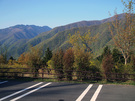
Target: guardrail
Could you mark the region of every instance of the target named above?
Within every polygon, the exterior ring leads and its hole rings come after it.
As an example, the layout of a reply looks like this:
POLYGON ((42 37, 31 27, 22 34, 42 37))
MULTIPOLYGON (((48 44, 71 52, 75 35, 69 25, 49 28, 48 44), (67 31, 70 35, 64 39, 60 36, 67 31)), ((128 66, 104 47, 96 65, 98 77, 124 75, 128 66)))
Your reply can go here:
POLYGON ((119 81, 134 80, 135 82, 135 74, 130 74, 124 73, 126 74, 114 73, 103 73, 99 72, 85 71, 75 71, 77 70, 69 71, 68 70, 64 71, 61 69, 45 69, 45 68, 34 71, 32 69, 28 68, 0 68, 0 78, 23 78, 21 77, 25 78, 26 77, 33 78, 50 79, 67 80, 75 80, 79 81, 88 80, 97 81, 105 79, 111 81, 119 81))

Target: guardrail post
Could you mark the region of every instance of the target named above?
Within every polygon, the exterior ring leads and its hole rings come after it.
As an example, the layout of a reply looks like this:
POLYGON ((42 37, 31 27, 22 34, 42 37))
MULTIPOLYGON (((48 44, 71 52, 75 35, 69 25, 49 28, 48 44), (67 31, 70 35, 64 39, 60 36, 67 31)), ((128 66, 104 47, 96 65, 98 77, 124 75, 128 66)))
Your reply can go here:
POLYGON ((22 71, 22 77, 24 77, 24 73, 22 71))
POLYGON ((44 73, 43 69, 44 70, 42 67, 42 78, 43 80, 44 73))
POLYGON ((96 80, 98 83, 98 72, 96 72, 96 80))

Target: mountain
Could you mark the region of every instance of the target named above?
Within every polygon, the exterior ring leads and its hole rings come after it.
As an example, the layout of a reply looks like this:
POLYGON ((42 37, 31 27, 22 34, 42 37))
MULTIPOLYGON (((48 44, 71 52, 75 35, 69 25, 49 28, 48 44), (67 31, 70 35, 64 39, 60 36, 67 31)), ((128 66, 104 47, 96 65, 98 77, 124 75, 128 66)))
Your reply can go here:
POLYGON ((51 30, 51 28, 47 26, 39 27, 41 26, 29 25, 15 25, 17 26, 8 27, 10 28, 0 29, 0 43, 3 44, 10 45, 19 40, 24 39, 29 39, 33 38, 39 34, 43 32, 45 32, 51 30))
MULTIPOLYGON (((97 42, 94 43, 92 47, 95 52, 95 53, 99 54, 101 50, 106 44, 110 44, 111 42, 111 37, 110 33, 108 29, 108 23, 112 21, 113 20, 115 20, 115 16, 108 18, 107 19, 91 21, 83 21, 69 24, 64 26, 60 26, 52 29, 52 30, 45 32, 41 33, 35 37, 30 39, 20 39, 15 42, 8 48, 9 56, 12 56, 17 57, 24 52, 26 52, 29 48, 29 46, 32 46, 44 49, 44 50, 48 47, 52 50, 58 50, 56 49, 61 48, 65 49, 69 47, 70 46, 67 42, 69 33, 72 35, 77 31, 81 31, 79 32, 83 34, 89 30, 91 30, 91 32, 92 36, 97 35, 95 34, 99 33, 99 37, 97 42)), ((117 16, 119 19, 123 19, 124 18, 124 14, 121 14, 117 16)))
POLYGON ((102 23, 104 24, 90 26, 75 28, 73 28, 69 30, 62 31, 57 33, 53 36, 50 38, 46 40, 41 41, 39 44, 35 45, 35 47, 40 47, 44 49, 46 49, 48 46, 51 50, 55 50, 54 51, 60 48, 65 49, 66 49, 71 46, 70 45, 68 42, 68 36, 69 34, 73 35, 74 33, 78 31, 82 34, 87 33, 89 29, 91 32, 91 36, 95 36, 95 35, 99 34, 98 37, 97 41, 91 46, 96 55, 99 55, 101 50, 108 44, 110 44, 111 40, 111 35, 108 27, 108 23, 102 23))

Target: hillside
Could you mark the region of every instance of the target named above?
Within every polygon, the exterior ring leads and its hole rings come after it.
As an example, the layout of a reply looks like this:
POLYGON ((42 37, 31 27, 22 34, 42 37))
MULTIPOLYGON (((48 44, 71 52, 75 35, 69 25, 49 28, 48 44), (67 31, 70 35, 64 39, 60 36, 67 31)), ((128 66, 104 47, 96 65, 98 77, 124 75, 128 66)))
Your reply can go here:
MULTIPOLYGON (((8 50, 9 52, 9 56, 12 56, 17 57, 24 52, 28 50, 30 46, 40 47, 41 48, 45 50, 48 46, 51 50, 55 50, 59 48, 63 48, 64 49, 69 47, 69 44, 67 42, 67 36, 70 34, 68 33, 73 34, 77 31, 79 30, 82 34, 86 32, 90 29, 92 34, 93 35, 97 35, 95 34, 99 33, 99 37, 97 42, 94 43, 92 47, 93 47, 94 52, 98 55, 104 46, 111 41, 111 37, 110 32, 109 32, 107 23, 115 19, 113 18, 115 17, 111 17, 109 18, 97 21, 83 21, 70 24, 63 26, 57 27, 49 31, 45 32, 42 33, 33 38, 29 39, 22 39, 18 40, 11 45, 10 46, 8 50)), ((119 17, 119 19, 121 19, 123 18, 123 14, 120 14, 119 17)))
POLYGON ((8 28, 2 29, 0 29, 0 42, 1 44, 5 44, 9 46, 10 45, 19 40, 25 39, 29 39, 33 38, 39 34, 43 32, 45 32, 50 30, 52 29, 47 26, 39 27, 41 26, 29 25, 15 25, 17 26, 13 26, 8 28))
POLYGON ((75 28, 68 30, 60 32, 59 32, 52 37, 48 39, 41 42, 34 47, 40 47, 44 49, 48 48, 47 47, 51 48, 51 50, 56 50, 60 48, 65 49, 69 47, 70 46, 67 41, 68 41, 68 36, 69 34, 73 35, 74 33, 78 31, 83 34, 84 33, 88 32, 89 29, 91 31, 91 35, 94 36, 97 34, 99 34, 99 36, 96 42, 91 46, 94 52, 97 52, 94 54, 99 55, 100 53, 100 52, 105 45, 107 45, 111 40, 111 35, 109 31, 108 24, 109 23, 102 23, 104 24, 97 25, 86 27, 75 28))

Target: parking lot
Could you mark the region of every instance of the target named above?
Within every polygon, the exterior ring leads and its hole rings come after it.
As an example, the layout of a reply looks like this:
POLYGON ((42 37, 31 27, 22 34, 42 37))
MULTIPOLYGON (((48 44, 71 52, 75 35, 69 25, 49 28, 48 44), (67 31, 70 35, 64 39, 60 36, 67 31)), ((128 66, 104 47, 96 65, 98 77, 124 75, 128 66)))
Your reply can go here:
POLYGON ((11 81, 0 81, 0 101, 14 101, 18 100, 19 101, 134 101, 135 99, 135 86, 123 85, 111 85, 93 84, 86 84, 70 83, 66 83, 48 82, 36 82, 30 81, 32 82, 11 81))

